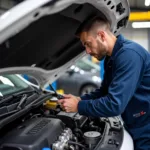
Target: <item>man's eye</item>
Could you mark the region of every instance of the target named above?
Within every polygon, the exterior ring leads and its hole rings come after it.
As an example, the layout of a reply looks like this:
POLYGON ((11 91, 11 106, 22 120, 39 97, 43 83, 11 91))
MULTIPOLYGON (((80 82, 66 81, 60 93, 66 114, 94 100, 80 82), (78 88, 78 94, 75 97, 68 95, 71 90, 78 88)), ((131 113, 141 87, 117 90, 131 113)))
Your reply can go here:
POLYGON ((90 47, 90 44, 88 43, 85 44, 87 45, 85 46, 90 47))

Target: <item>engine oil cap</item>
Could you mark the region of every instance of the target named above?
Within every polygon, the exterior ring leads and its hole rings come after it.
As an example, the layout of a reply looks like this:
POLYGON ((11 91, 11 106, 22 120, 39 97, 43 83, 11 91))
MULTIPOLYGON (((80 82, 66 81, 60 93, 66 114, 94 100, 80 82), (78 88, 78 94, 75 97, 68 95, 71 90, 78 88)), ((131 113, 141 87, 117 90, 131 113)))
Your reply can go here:
POLYGON ((89 132, 85 132, 84 135, 84 139, 86 144, 90 144, 94 145, 99 141, 101 137, 101 133, 100 133, 96 131, 87 131, 89 132))
POLYGON ((95 131, 88 131, 90 132, 85 132, 84 135, 85 137, 94 138, 99 137, 101 134, 99 132, 95 131))

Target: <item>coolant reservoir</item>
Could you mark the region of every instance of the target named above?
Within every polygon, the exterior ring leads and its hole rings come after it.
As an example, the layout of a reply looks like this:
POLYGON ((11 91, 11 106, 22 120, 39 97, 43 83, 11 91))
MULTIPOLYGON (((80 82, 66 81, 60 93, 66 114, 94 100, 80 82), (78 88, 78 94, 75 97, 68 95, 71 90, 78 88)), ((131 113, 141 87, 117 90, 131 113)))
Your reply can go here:
POLYGON ((56 109, 58 105, 59 104, 55 101, 47 100, 44 104, 45 108, 50 109, 56 109))

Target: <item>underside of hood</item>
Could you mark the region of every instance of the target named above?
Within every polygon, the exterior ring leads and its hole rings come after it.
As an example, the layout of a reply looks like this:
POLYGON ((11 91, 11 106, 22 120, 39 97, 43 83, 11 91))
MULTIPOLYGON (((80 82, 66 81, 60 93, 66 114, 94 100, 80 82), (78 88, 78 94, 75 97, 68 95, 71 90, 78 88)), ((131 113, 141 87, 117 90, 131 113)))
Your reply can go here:
POLYGON ((129 6, 127 0, 61 0, 57 0, 53 1, 47 0, 29 0, 21 3, 0 17, 0 60, 0 74, 13 74, 11 73, 28 74, 33 75, 38 81, 42 87, 49 81, 51 83, 55 80, 69 67, 78 59, 84 55, 84 48, 78 38, 75 37, 75 33, 78 28, 81 24, 83 22, 91 17, 98 16, 96 15, 104 16, 108 19, 111 25, 111 29, 114 34, 117 35, 119 34, 122 28, 126 27, 128 19, 129 13, 129 6))

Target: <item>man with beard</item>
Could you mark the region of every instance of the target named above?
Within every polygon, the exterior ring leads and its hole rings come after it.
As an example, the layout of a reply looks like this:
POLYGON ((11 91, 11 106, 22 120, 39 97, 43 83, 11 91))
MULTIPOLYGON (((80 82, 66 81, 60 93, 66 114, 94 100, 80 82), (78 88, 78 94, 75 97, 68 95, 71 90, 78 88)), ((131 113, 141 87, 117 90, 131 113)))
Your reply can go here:
POLYGON ((66 112, 78 112, 82 115, 96 117, 111 117, 121 115, 129 132, 132 136, 134 141, 135 146, 135 150, 150 150, 150 55, 143 47, 136 43, 132 41, 125 39, 121 34, 117 37, 112 33, 109 22, 105 19, 98 17, 96 17, 82 24, 78 29, 77 34, 86 50, 87 54, 95 57, 100 60, 105 58, 104 67, 105 70, 104 79, 100 88, 91 93, 78 97, 71 95, 64 95, 64 99, 58 101, 62 106, 66 112))

